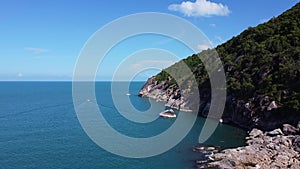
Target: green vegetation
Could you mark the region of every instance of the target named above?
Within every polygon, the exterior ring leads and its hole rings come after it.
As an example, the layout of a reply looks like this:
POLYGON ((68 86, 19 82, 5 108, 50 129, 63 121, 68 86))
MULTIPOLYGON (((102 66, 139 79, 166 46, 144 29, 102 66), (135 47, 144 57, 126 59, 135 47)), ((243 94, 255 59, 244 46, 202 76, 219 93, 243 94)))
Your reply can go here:
MULTIPOLYGON (((291 9, 287 11, 278 17, 272 19, 266 23, 258 25, 257 27, 250 27, 238 36, 233 38, 225 43, 215 48, 223 64, 227 79, 227 90, 228 94, 238 99, 247 101, 252 98, 258 95, 266 95, 270 96, 283 108, 290 111, 300 111, 300 24, 300 2, 291 9)), ((174 72, 178 71, 180 63, 186 63, 195 76, 200 88, 207 82, 209 78, 201 61, 200 58, 209 56, 214 50, 208 50, 195 54, 183 60, 164 70, 155 77, 160 82, 166 80, 174 72)), ((183 79, 188 77, 181 77, 183 79)))

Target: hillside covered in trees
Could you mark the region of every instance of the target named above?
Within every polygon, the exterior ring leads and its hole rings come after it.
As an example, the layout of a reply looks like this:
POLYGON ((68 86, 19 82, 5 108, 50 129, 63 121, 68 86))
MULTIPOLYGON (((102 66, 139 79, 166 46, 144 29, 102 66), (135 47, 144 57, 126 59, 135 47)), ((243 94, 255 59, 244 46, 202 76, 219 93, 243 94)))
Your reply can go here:
MULTIPOLYGON (((278 123, 274 122, 269 126, 272 128, 281 123, 300 120, 300 23, 300 2, 293 7, 277 17, 255 27, 250 27, 239 35, 220 45, 215 48, 223 64, 226 76, 227 94, 228 95, 224 117, 231 121, 242 123, 246 126, 263 126, 266 121, 279 121, 278 123)), ((214 51, 209 49, 197 54, 195 54, 164 70, 154 77, 156 84, 169 83, 163 87, 167 90, 171 86, 176 86, 175 80, 171 78, 167 72, 172 71, 172 67, 176 67, 181 62, 186 63, 193 73, 196 78, 200 92, 204 88, 210 88, 208 75, 200 58, 204 56, 208 56, 214 51)))

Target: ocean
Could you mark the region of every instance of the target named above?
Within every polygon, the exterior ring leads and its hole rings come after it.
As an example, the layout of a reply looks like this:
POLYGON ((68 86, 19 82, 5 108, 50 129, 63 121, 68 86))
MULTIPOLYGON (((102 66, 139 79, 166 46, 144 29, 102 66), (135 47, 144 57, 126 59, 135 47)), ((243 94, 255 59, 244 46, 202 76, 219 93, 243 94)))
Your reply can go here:
MULTIPOLYGON (((46 168, 55 169, 59 168, 110 169, 118 168, 135 169, 189 169, 195 167, 195 160, 203 158, 203 154, 191 151, 197 143, 200 132, 205 119, 198 117, 194 126, 187 136, 175 147, 164 153, 153 157, 143 158, 128 158, 119 156, 106 151, 93 142, 87 135, 82 128, 78 120, 74 109, 72 97, 72 82, 0 82, 0 168, 6 169, 37 168, 46 168)), ((148 137, 156 135, 162 132, 172 125, 175 119, 169 119, 159 118, 149 124, 142 124, 130 122, 121 116, 114 105, 111 94, 111 82, 96 82, 96 91, 97 103, 109 124, 118 131, 132 137, 148 137)), ((244 144, 245 131, 238 128, 223 124, 219 124, 218 128, 212 136, 205 144, 226 147, 236 147, 244 144)), ((130 97, 131 104, 137 109, 141 111, 146 110, 149 106, 149 100, 146 98, 142 98, 137 95, 144 82, 132 82, 128 92, 120 91, 120 97, 130 97), (129 93, 132 95, 125 95, 129 93)), ((165 109, 164 103, 158 102, 153 102, 152 105, 158 113, 165 109)))

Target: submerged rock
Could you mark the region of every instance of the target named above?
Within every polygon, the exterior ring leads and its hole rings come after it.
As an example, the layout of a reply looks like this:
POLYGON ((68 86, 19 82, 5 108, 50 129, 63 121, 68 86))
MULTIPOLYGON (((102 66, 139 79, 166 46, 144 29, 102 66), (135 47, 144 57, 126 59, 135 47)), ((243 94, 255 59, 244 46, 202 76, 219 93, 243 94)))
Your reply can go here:
POLYGON ((197 160, 196 163, 197 168, 203 168, 208 169, 206 168, 210 168, 213 166, 209 163, 214 161, 214 158, 211 156, 213 156, 215 152, 216 153, 221 151, 221 148, 220 147, 210 146, 198 146, 193 148, 193 151, 200 152, 203 154, 204 158, 200 160, 197 160))

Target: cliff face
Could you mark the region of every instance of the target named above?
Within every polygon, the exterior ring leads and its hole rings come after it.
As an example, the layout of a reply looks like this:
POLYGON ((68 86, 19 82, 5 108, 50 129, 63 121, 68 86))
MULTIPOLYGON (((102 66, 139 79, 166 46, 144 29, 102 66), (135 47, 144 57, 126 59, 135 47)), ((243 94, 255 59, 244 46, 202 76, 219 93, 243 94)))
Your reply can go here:
POLYGON ((139 95, 143 97, 147 97, 160 101, 166 102, 166 106, 172 107, 176 109, 179 109, 185 106, 183 104, 184 101, 183 100, 184 96, 182 96, 178 86, 176 85, 175 84, 170 86, 169 81, 169 80, 164 81, 160 83, 157 82, 155 77, 153 77, 149 79, 148 80, 139 93, 139 95))
MULTIPOLYGON (((238 36, 215 48, 223 64, 226 76, 227 90, 227 99, 224 113, 222 119, 224 122, 233 123, 248 129, 257 128, 265 130, 270 130, 278 127, 285 123, 296 124, 300 121, 300 18, 300 2, 291 9, 287 11, 278 17, 272 19, 268 22, 246 30, 238 36)), ((213 50, 207 50, 182 60, 180 63, 184 63, 189 67, 197 81, 197 85, 199 92, 199 99, 195 99, 195 97, 189 93, 190 87, 182 89, 176 83, 172 77, 167 73, 169 69, 176 67, 177 63, 161 72, 157 75, 149 79, 140 91, 140 96, 147 97, 166 102, 167 106, 183 110, 193 110, 193 106, 198 105, 199 115, 206 117, 210 106, 211 94, 211 89, 208 75, 200 58, 210 54, 213 50)))
MULTIPOLYGON (((221 120, 225 123, 231 123, 239 126, 246 129, 259 128, 263 130, 271 130, 280 126, 285 123, 293 124, 297 124, 300 120, 300 116, 298 112, 286 112, 281 109, 272 98, 266 95, 258 95, 252 98, 248 102, 234 98, 233 96, 229 95, 227 98, 225 109, 221 120)), ((169 85, 170 81, 164 81, 159 84, 155 77, 151 77, 145 84, 142 88, 139 94, 142 97, 146 97, 151 98, 155 100, 165 102, 165 106, 171 107, 183 111, 192 111, 191 105, 198 104, 194 102, 197 101, 191 96, 187 95, 186 92, 180 90, 177 85, 169 85)), ((200 92, 201 93, 200 98, 199 110, 198 114, 206 118, 210 107, 210 89, 206 88, 202 88, 200 92)))
POLYGON ((168 79, 159 83, 156 79, 155 75, 154 77, 148 79, 148 80, 144 85, 140 91, 138 96, 151 98, 157 101, 160 101, 165 102, 165 106, 183 111, 188 112, 195 110, 195 105, 197 105, 199 99, 195 99, 195 97, 200 97, 194 95, 193 90, 191 87, 187 87, 180 88, 177 84, 173 84, 171 83, 171 79, 168 79))

